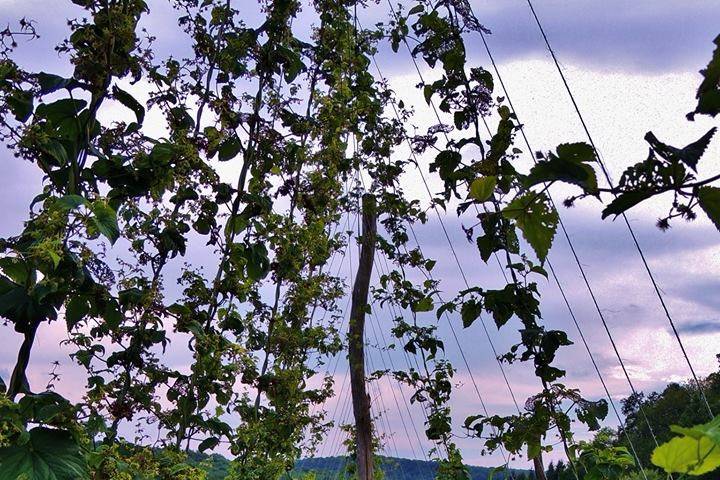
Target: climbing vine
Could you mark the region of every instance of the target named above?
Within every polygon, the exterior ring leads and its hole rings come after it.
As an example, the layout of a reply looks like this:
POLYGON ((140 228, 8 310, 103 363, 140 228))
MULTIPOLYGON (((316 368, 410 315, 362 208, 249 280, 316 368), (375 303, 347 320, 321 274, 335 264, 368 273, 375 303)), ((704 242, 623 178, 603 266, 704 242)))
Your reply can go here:
MULTIPOLYGON (((566 372, 553 365, 558 348, 572 344, 564 331, 546 329, 541 323, 539 291, 534 277, 547 275, 542 265, 548 254, 558 221, 558 215, 547 193, 547 187, 533 188, 543 180, 532 182, 516 168, 520 150, 512 147, 514 136, 520 127, 509 108, 493 97, 494 82, 490 73, 479 67, 467 67, 463 34, 485 31, 464 2, 420 2, 403 17, 396 17, 393 30, 394 48, 411 32, 416 43, 411 52, 432 67, 440 65, 440 78, 420 84, 427 103, 437 102, 437 109, 452 118, 452 124, 441 123, 431 128, 427 134, 416 138, 415 147, 421 153, 431 148, 438 152, 429 168, 443 180, 445 190, 434 202, 444 207, 453 199, 459 200, 458 215, 474 212, 478 224, 466 228, 467 239, 475 241, 482 259, 487 263, 492 256, 499 256, 509 275, 509 283, 503 288, 495 290, 472 286, 462 291, 456 300, 439 307, 438 317, 447 311, 460 311, 464 327, 469 329, 482 313, 490 314, 499 329, 515 318, 521 320, 520 341, 508 353, 500 356, 502 363, 531 362, 542 387, 541 393, 529 398, 517 415, 497 416, 474 415, 467 418, 464 425, 472 434, 480 437, 492 430, 484 445, 491 451, 503 447, 513 454, 527 448, 528 457, 536 461, 536 475, 543 473, 541 453, 552 448, 542 442, 552 428, 557 430, 568 454, 573 441, 569 411, 574 411, 577 419, 596 430, 607 412, 607 404, 602 400, 595 402, 584 399, 577 390, 559 383, 566 372), (536 264, 522 251, 517 232, 521 233, 541 262, 536 264), (491 134, 486 118, 495 110, 501 119, 496 131, 491 134), (487 138, 481 133, 483 125, 488 131, 487 138)), ((583 163, 593 161, 593 152, 581 143, 558 146, 557 157, 567 162, 575 162, 584 172, 583 163)))

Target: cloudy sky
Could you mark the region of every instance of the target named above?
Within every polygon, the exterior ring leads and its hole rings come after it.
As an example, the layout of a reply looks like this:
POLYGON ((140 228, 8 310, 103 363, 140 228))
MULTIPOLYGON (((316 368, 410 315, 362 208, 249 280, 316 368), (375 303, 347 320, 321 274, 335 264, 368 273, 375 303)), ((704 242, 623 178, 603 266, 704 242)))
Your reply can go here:
MULTIPOLYGON (((710 57, 720 15, 720 2, 709 0, 646 0, 642 1, 536 0, 535 5, 598 147, 615 179, 627 165, 646 158, 647 146, 642 139, 648 130, 670 143, 684 146, 718 123, 703 118, 689 123, 684 116, 692 107, 700 70, 710 57)), ((561 215, 637 390, 652 391, 668 382, 687 378, 690 374, 624 224, 600 219, 601 206, 590 199, 569 210, 563 208, 561 215)), ((668 208, 667 197, 632 210, 629 217, 698 373, 706 374, 716 369, 720 327, 717 273, 720 235, 704 217, 691 224, 678 223, 665 234, 653 227, 657 217, 668 208)), ((493 31, 488 40, 533 150, 549 150, 562 142, 587 140, 524 0, 473 0, 473 6, 481 22, 493 31)), ((566 242, 558 234, 550 258, 612 395, 618 401, 630 391, 566 242)), ((36 20, 42 39, 19 49, 26 66, 68 74, 68 62, 48 48, 63 40, 67 20, 77 10, 70 3, 51 0, 0 0, 0 26, 23 16, 36 20)), ((567 384, 579 387, 591 399, 605 396, 555 282, 542 282, 543 316, 550 327, 567 330, 576 344, 564 350, 557 362, 568 371, 567 384)), ((30 202, 41 184, 35 168, 0 150, 3 174, 0 180, 0 237, 19 233, 30 202)), ((513 413, 514 407, 481 325, 457 333, 480 392, 491 413, 513 413)), ((376 60, 400 98, 416 108, 413 123, 420 128, 437 122, 414 85, 419 81, 405 50, 396 55, 382 47, 376 60)), ((58 389, 72 396, 81 391, 83 383, 58 344, 63 337, 61 321, 40 332, 31 367, 31 382, 44 385, 51 360, 61 360, 64 377, 58 389)), ((398 386, 382 380, 375 405, 389 410, 380 430, 395 432, 388 444, 389 454, 421 457, 408 416, 401 418, 394 400, 405 410, 398 386), (412 435, 406 436, 403 421, 412 435)), ((472 224, 472 218, 458 218, 452 212, 442 215, 471 285, 502 286, 498 265, 482 263, 474 247, 465 240, 459 224, 472 224)), ((417 230, 425 255, 439 260, 435 271, 448 298, 464 286, 436 219, 417 230)), ((468 414, 481 413, 480 402, 445 321, 441 326, 450 358, 458 365, 458 387, 454 405, 457 424, 468 414)), ((152 0, 147 26, 158 36, 158 54, 183 54, 173 14, 164 0, 152 0)), ((509 382, 520 403, 539 388, 528 368, 505 367, 509 382)), ((20 339, 9 327, 1 330, 7 340, 0 352, 0 376, 7 379, 20 339)), ((518 335, 512 323, 500 332, 488 321, 490 336, 498 351, 505 352, 518 335)), ((499 462, 500 456, 481 457, 477 441, 458 440, 469 463, 489 465, 499 462)), ((467 37, 471 63, 491 68, 479 38, 467 37)), ((383 354, 373 350, 371 356, 375 369, 391 359, 398 369, 407 361, 401 353, 383 354)), ((700 172, 717 171, 720 142, 716 140, 706 155, 700 172)), ((387 18, 386 3, 361 13, 366 25, 387 18)), ((417 174, 411 171, 405 183, 409 193, 428 201, 417 174)), ((252 20, 256 14, 255 1, 236 0, 252 20)), ((375 309, 380 328, 388 329, 390 312, 375 309)), ((346 394, 327 406, 342 416, 346 394)), ((342 358, 336 374, 340 391, 344 374, 342 358)), ((413 420, 419 430, 421 413, 412 406, 413 420)), ((562 200, 567 191, 553 191, 556 200, 562 200)), ((324 454, 333 453, 332 435, 324 454)), ((298 29, 313 20, 300 17, 298 29)), ((351 271, 351 261, 347 258, 342 268, 351 271)), ((202 255, 199 247, 188 255, 202 255)))

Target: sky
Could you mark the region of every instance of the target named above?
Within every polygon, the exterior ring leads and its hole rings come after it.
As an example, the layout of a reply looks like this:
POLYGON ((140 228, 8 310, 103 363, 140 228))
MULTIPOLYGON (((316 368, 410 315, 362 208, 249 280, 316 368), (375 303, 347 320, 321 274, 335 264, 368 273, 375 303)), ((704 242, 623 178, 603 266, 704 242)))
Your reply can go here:
MULTIPOLYGON (((718 1, 688 0, 642 1, 536 0, 534 4, 597 146, 615 180, 625 167, 645 158, 648 148, 642 138, 649 129, 666 142, 681 146, 697 139, 718 121, 702 118, 689 123, 684 116, 694 108, 694 94, 700 79, 698 72, 709 60, 720 14, 718 1)), ((624 223, 600 218, 601 205, 591 199, 560 213, 636 389, 649 392, 669 382, 689 378, 689 371, 624 223)), ((668 207, 669 198, 659 198, 632 210, 628 216, 697 372, 703 376, 716 369, 720 330, 717 271, 720 266, 720 233, 702 216, 694 223, 676 222, 668 232, 660 232, 653 224, 668 207)), ((564 142, 587 140, 524 0, 472 0, 477 17, 492 33, 487 39, 533 150, 547 151, 564 142)), ((441 322, 440 332, 446 340, 447 354, 457 368, 453 417, 458 426, 466 416, 482 410, 469 370, 490 413, 512 413, 515 408, 482 328, 478 323, 465 331, 454 316, 451 320, 470 369, 466 368, 446 321, 441 322)), ((622 399, 631 392, 566 241, 558 233, 549 258, 614 400, 622 399)), ((41 39, 18 49, 25 66, 69 74, 68 61, 48 48, 59 43, 65 34, 65 21, 78 11, 68 2, 48 10, 49 0, 0 0, 0 27, 23 16, 36 20, 41 39)), ((567 384, 579 387, 588 398, 603 398, 604 392, 555 282, 540 281, 543 317, 549 327, 567 330, 576 344, 563 350, 556 362, 568 371, 567 384)), ((3 176, 0 180, 0 237, 19 233, 30 201, 42 185, 35 168, 0 150, 3 176)), ((51 361, 61 360, 59 391, 72 397, 82 391, 84 381, 58 344, 65 337, 62 321, 40 331, 30 369, 32 385, 45 385, 51 361)), ((412 122, 420 128, 437 123, 416 85, 419 79, 405 50, 397 54, 382 46, 376 60, 399 98, 416 109, 412 122)), ((380 423, 388 433, 388 453, 418 458, 426 442, 416 440, 408 418, 400 418, 405 390, 383 379, 373 405, 389 411, 380 423), (406 436, 403 421, 412 435, 406 436)), ((434 272, 447 299, 465 286, 437 219, 431 214, 432 221, 416 230, 425 255, 438 260, 434 272)), ((450 211, 442 216, 469 284, 502 287, 498 265, 482 263, 474 246, 466 241, 460 225, 473 222, 450 211)), ((158 36, 158 54, 182 54, 181 35, 164 0, 151 0, 147 26, 158 36)), ((519 403, 540 389, 530 369, 510 365, 504 371, 519 403)), ((0 352, 0 376, 8 378, 20 340, 10 327, 0 328, 6 341, 0 352)), ((501 462, 499 456, 482 457, 477 440, 457 439, 467 462, 487 466, 501 462)), ((499 331, 488 320, 488 334, 498 352, 506 351, 518 335, 513 322, 499 331)), ((470 63, 491 69, 479 38, 467 36, 470 63)), ((716 170, 720 156, 720 141, 714 141, 701 164, 700 173, 716 170)), ((376 351, 370 355, 377 368, 392 360, 399 369, 407 359, 399 352, 381 353, 376 351)), ((404 185, 408 193, 428 202, 417 172, 409 172, 404 185)), ((384 2, 362 13, 362 24, 370 24, 388 17, 384 2)), ((391 313, 377 307, 375 313, 380 328, 387 332, 391 313)), ((340 395, 326 406, 342 415, 346 395, 340 395)), ((244 0, 235 3, 245 8, 250 19, 256 18, 256 2, 244 0)), ((344 383, 343 358, 336 372, 338 394, 344 383)), ((413 421, 422 436, 420 411, 412 405, 413 421)), ((193 245, 187 257, 202 258, 202 245, 193 245)), ((558 204, 569 191, 558 189, 551 192, 558 204)), ((313 19, 300 17, 297 29, 308 28, 313 19)), ((180 365, 188 359, 170 354, 167 360, 180 365)), ((332 434, 324 453, 335 453, 332 434)), ((342 266, 348 274, 353 268, 349 258, 342 266)), ((428 157, 420 163, 427 172, 428 157)))

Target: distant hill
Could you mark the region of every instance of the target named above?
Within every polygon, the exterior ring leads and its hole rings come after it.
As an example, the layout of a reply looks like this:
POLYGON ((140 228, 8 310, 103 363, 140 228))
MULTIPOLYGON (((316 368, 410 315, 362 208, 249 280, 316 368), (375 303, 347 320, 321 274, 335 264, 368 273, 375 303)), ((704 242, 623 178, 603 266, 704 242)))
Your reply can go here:
MULTIPOLYGON (((380 457, 381 468, 384 474, 384 480, 434 480, 437 469, 437 462, 391 457, 380 457)), ((299 460, 290 478, 299 478, 304 473, 315 472, 317 480, 336 480, 348 461, 348 457, 326 457, 324 458, 311 458, 299 460)), ((468 466, 471 480, 487 480, 491 469, 486 467, 468 466)))
POLYGON ((209 455, 194 451, 189 451, 188 455, 190 462, 206 470, 208 474, 207 480, 225 480, 229 473, 230 465, 230 460, 219 454, 215 454, 209 455))
MULTIPOLYGON (((384 474, 384 480, 433 480, 437 469, 437 462, 389 457, 380 457, 381 468, 384 474)), ((348 457, 339 456, 335 457, 310 458, 298 460, 294 469, 289 475, 289 479, 298 479, 308 473, 315 473, 315 480, 337 480, 348 461, 348 457)), ((230 462, 227 458, 216 454, 209 457, 202 454, 193 453, 190 458, 197 462, 203 461, 206 466, 209 462, 211 466, 208 471, 208 480, 224 480, 228 473, 230 462)), ((471 480, 488 480, 491 468, 485 467, 468 466, 471 480)), ((524 474, 527 472, 517 470, 518 473, 524 474)), ((495 478, 503 478, 501 474, 495 478)))

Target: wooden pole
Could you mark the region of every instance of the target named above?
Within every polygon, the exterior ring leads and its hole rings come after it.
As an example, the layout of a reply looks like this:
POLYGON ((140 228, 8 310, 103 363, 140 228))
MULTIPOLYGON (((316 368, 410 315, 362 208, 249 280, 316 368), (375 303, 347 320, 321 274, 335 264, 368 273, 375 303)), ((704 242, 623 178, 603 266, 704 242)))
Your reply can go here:
POLYGON ((370 410, 370 399, 366 387, 364 348, 364 335, 365 317, 368 305, 368 296, 374 258, 377 227, 375 198, 369 194, 364 194, 362 201, 362 233, 361 250, 357 273, 353 287, 348 336, 348 351, 350 374, 351 391, 355 424, 357 452, 357 468, 359 480, 374 480, 374 469, 372 437, 372 420, 370 410))
POLYGON ((545 470, 543 463, 542 454, 538 454, 538 457, 533 458, 533 462, 535 475, 535 480, 546 480, 545 470))

